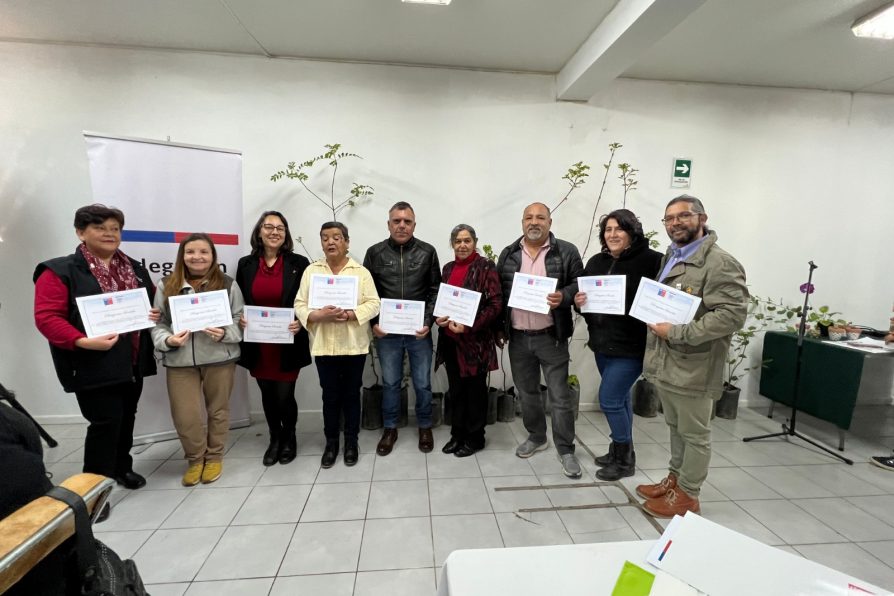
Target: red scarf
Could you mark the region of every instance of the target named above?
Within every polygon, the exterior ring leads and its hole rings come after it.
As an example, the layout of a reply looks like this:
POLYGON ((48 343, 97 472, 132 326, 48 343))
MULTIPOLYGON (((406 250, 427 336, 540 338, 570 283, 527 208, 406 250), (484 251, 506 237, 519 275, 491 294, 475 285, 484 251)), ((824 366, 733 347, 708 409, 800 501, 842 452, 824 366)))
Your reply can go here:
POLYGON ((119 250, 114 253, 108 266, 88 250, 83 242, 78 248, 89 265, 92 274, 98 282, 103 293, 135 289, 139 287, 134 270, 127 256, 119 250))

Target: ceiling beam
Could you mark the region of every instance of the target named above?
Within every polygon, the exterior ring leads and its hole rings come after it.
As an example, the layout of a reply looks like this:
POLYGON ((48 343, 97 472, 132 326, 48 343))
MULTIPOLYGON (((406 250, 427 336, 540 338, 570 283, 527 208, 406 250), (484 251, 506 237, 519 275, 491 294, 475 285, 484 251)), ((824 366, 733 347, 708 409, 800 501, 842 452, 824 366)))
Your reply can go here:
POLYGON ((596 92, 620 75, 637 61, 643 52, 671 31, 702 5, 707 0, 620 0, 617 4, 565 65, 557 75, 557 99, 585 101, 590 99, 596 92))

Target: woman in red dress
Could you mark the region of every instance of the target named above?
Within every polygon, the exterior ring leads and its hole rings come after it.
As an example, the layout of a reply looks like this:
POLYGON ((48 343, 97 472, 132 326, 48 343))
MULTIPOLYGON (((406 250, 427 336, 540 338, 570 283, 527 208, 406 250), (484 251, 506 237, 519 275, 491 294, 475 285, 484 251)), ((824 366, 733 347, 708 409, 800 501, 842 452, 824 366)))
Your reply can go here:
MULTIPOLYGON (((261 392, 263 408, 269 429, 270 443, 263 456, 263 465, 288 464, 297 456, 296 428, 298 412, 295 391, 299 370, 311 363, 307 333, 296 318, 289 327, 294 336, 292 344, 242 343, 242 354, 239 364, 248 369, 257 382, 261 392)), ((246 305, 292 308, 302 275, 309 263, 308 259, 293 252, 293 241, 286 218, 278 211, 266 211, 260 217, 251 234, 252 253, 240 259, 237 267, 236 280, 244 296, 246 305)), ((244 315, 240 322, 243 328, 248 325, 244 315)))

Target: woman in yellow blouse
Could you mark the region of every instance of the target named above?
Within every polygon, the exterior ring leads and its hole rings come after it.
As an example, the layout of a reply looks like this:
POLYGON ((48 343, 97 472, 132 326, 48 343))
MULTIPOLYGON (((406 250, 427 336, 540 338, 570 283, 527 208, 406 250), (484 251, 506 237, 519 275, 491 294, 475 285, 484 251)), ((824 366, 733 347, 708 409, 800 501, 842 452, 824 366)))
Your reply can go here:
POLYGON ((349 235, 347 227, 339 222, 327 222, 322 225, 320 232, 321 245, 326 258, 310 264, 304 272, 294 306, 297 316, 311 336, 311 351, 317 367, 321 384, 326 445, 321 461, 323 469, 334 466, 339 449, 339 430, 340 414, 344 413, 344 431, 345 439, 344 464, 351 467, 358 461, 358 440, 360 416, 360 393, 363 369, 370 342, 369 321, 379 313, 380 303, 370 272, 348 255, 349 235), (353 276, 358 278, 357 307, 352 310, 329 305, 313 310, 308 306, 312 275, 339 276, 353 276))

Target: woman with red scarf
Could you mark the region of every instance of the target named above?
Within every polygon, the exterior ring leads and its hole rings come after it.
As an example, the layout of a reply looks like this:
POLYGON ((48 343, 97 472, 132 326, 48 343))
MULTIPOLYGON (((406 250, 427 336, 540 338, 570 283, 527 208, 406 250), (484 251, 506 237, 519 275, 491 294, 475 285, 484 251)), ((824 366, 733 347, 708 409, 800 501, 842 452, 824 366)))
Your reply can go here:
MULTIPOLYGON (((128 489, 138 489, 146 484, 145 478, 133 471, 130 450, 132 446, 135 415, 144 377, 157 373, 149 330, 87 338, 75 298, 111 292, 145 288, 151 304, 154 294, 154 287, 145 268, 119 250, 125 217, 120 210, 95 204, 77 209, 74 220, 75 231, 81 243, 71 255, 49 260, 38 265, 34 273, 35 289, 34 313, 37 329, 48 339, 56 373, 65 392, 75 393, 82 414, 89 422, 85 443, 83 471, 111 477, 128 489)), ((149 320, 158 321, 160 314, 158 309, 152 309, 149 320)))
POLYGON ((465 224, 459 224, 451 231, 450 242, 455 254, 455 260, 443 266, 442 280, 446 284, 482 293, 474 323, 470 328, 443 316, 435 320, 441 329, 438 341, 436 367, 443 363, 447 371, 452 411, 451 438, 443 448, 442 452, 459 457, 467 457, 484 448, 488 392, 486 377, 488 372, 498 368, 492 325, 502 310, 502 293, 500 281, 493 262, 477 254, 477 238, 474 228, 465 224))

